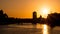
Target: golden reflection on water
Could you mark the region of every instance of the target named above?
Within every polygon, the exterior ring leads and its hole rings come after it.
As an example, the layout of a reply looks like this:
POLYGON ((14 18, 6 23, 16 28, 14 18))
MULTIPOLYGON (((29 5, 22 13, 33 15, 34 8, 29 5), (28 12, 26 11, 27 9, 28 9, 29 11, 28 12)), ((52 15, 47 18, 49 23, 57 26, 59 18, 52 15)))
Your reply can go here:
POLYGON ((36 28, 40 28, 41 29, 42 28, 42 24, 38 24, 37 23, 36 28))
POLYGON ((48 27, 45 23, 43 26, 43 34, 48 34, 48 27))
MULTIPOLYGON (((41 29, 39 33, 42 32, 42 34, 49 34, 49 26, 45 24, 37 24, 32 26, 32 24, 28 25, 9 25, 9 27, 15 27, 26 28, 37 28, 35 29, 31 29, 35 31, 36 29, 41 29)), ((30 29, 29 31, 31 31, 30 29)), ((37 31, 38 31, 39 30, 37 30, 37 31)))
POLYGON ((37 24, 37 26, 35 27, 42 29, 42 34, 49 34, 48 29, 49 31, 49 29, 48 25, 44 24, 37 24))

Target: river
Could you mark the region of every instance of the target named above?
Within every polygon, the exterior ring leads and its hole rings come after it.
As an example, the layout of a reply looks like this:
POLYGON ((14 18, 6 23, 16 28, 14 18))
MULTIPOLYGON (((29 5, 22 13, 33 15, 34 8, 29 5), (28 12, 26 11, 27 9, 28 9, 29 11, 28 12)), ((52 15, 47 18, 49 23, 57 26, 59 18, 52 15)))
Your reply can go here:
POLYGON ((31 23, 29 24, 24 23, 23 25, 12 24, 10 25, 0 25, 0 34, 60 34, 60 27, 57 26, 52 29, 47 25, 45 24, 40 24, 32 25, 31 23))

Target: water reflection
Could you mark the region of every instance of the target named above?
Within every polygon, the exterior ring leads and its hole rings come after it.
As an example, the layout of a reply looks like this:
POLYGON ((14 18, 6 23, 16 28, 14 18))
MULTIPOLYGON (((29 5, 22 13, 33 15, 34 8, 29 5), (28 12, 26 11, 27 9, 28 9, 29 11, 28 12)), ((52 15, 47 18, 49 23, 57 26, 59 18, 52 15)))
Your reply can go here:
POLYGON ((43 24, 38 24, 37 23, 36 28, 41 29, 43 28, 42 25, 43 24))
POLYGON ((36 27, 38 29, 42 29, 42 34, 49 34, 49 30, 48 32, 49 28, 48 25, 44 24, 37 24, 36 27))
POLYGON ((48 27, 45 23, 43 26, 43 34, 48 34, 48 27))
POLYGON ((12 24, 12 25, 0 25, 0 32, 1 34, 17 34, 18 33, 18 34, 50 34, 51 33, 51 34, 57 34, 57 33, 60 34, 60 30, 56 30, 57 28, 55 29, 55 28, 52 31, 51 30, 49 30, 49 26, 45 24, 36 24, 36 25, 32 25, 32 24, 23 24, 23 25, 16 25, 16 24, 12 24), (50 31, 51 31, 51 32, 50 31))
MULTIPOLYGON (((48 34, 48 26, 45 24, 38 24, 34 25, 30 24, 29 25, 26 24, 22 25, 9 25, 9 27, 18 27, 17 29, 20 30, 20 34, 22 30, 24 33, 22 34, 26 33, 25 34, 29 33, 34 34, 48 34), (21 28, 22 28, 22 29, 21 30, 21 28)), ((16 30, 15 28, 13 29, 12 30, 14 30, 15 29, 16 30)))

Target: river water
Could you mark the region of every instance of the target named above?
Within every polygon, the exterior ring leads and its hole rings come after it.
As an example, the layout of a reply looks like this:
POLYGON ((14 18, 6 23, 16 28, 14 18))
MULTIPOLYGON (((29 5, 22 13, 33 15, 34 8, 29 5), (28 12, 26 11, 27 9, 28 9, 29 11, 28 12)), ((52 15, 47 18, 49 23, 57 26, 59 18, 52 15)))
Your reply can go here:
POLYGON ((9 25, 0 25, 0 34, 60 34, 60 27, 57 26, 52 29, 47 25, 45 24, 40 24, 32 25, 31 23, 27 24, 25 23, 22 25, 13 24, 9 25))

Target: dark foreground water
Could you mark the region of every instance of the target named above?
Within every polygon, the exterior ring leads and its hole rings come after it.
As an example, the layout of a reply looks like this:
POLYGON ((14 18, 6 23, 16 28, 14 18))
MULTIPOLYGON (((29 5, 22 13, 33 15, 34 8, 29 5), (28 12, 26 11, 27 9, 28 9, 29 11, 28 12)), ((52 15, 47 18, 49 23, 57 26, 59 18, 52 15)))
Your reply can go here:
POLYGON ((55 27, 54 29, 50 29, 50 27, 44 24, 40 24, 34 25, 30 24, 26 24, 20 25, 12 24, 10 25, 0 25, 0 34, 60 34, 60 27, 55 27))

